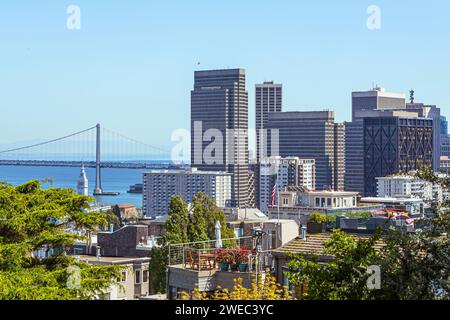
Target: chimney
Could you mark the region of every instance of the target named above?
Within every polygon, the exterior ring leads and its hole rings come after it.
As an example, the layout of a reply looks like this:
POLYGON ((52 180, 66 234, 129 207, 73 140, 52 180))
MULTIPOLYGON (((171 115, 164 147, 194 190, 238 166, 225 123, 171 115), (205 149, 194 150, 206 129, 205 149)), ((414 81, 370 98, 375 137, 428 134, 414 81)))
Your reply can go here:
POLYGON ((300 234, 301 240, 302 240, 306 241, 307 239, 307 226, 305 225, 301 225, 301 230, 300 234))

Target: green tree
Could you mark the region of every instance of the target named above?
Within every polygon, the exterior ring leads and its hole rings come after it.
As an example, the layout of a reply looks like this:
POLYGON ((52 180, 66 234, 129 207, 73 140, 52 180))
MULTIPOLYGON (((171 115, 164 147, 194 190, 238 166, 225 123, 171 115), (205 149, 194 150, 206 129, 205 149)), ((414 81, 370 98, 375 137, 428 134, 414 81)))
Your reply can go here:
POLYGON ((205 198, 201 192, 192 198, 192 214, 190 215, 190 219, 188 227, 188 232, 189 238, 191 242, 196 242, 205 241, 209 240, 208 231, 207 216, 208 212, 208 208, 206 207, 205 198))
POLYGON ((368 289, 366 285, 368 276, 366 272, 376 253, 374 249, 374 244, 378 237, 376 236, 367 240, 357 240, 352 236, 346 234, 339 230, 335 230, 328 241, 324 244, 324 254, 333 257, 333 260, 327 263, 319 263, 318 257, 299 254, 292 256, 288 266, 290 271, 287 275, 290 283, 298 287, 302 287, 307 286, 307 290, 300 293, 302 299, 321 300, 353 300, 362 299, 368 296, 368 289))
POLYGON ((180 243, 184 243, 189 242, 188 231, 189 219, 189 215, 188 206, 181 196, 173 196, 170 203, 168 215, 168 218, 165 225, 165 241, 173 244, 180 243))
MULTIPOLYGON (((408 232, 404 229, 391 227, 386 230, 381 228, 370 240, 357 240, 339 231, 335 231, 330 239, 325 245, 325 253, 333 256, 333 260, 326 263, 319 264, 316 257, 300 255, 293 255, 289 265, 291 271, 288 275, 290 282, 297 286, 307 285, 307 291, 302 294, 302 298, 313 299, 366 299, 393 300, 416 299, 428 300, 435 299, 450 299, 450 293, 449 283, 450 277, 450 244, 448 236, 450 230, 449 199, 445 199, 440 204, 437 200, 432 203, 432 216, 424 218, 420 230, 413 232, 408 232), (381 285, 379 290, 371 290, 365 286, 368 278, 367 267, 374 265, 380 267, 381 275, 381 285), (377 252, 373 247, 377 240, 382 240, 383 244, 377 252)), ((415 174, 418 178, 438 184, 448 191, 450 187, 450 178, 439 176, 429 170, 425 169, 415 174)))
POLYGON ((81 262, 70 256, 66 255, 66 251, 78 240, 86 240, 86 237, 66 231, 70 229, 84 230, 91 233, 97 232, 99 226, 106 226, 114 219, 111 214, 89 211, 91 198, 78 195, 71 189, 53 189, 43 190, 39 181, 31 181, 15 188, 5 183, 0 183, 0 299, 91 299, 94 295, 105 293, 111 285, 115 283, 121 272, 117 267, 107 266, 95 266, 81 262), (81 286, 72 287, 67 285, 70 275, 70 267, 79 267, 81 279, 81 286), (44 259, 38 258, 35 253, 39 250, 54 250, 53 254, 44 259))

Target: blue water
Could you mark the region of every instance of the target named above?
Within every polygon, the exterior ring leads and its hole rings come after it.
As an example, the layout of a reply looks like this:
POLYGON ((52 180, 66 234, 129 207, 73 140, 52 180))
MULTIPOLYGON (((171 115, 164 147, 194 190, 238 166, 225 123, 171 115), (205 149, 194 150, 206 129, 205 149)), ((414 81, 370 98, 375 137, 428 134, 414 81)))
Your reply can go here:
MULTIPOLYGON (((30 180, 43 180, 47 178, 53 178, 53 183, 52 187, 61 188, 71 188, 76 190, 77 182, 80 172, 80 168, 41 167, 11 166, 0 166, 0 181, 9 183, 16 186, 24 183, 30 180)), ((120 196, 110 197, 96 197, 98 203, 109 205, 114 204, 131 204, 142 208, 142 194, 127 194, 128 186, 138 183, 142 183, 142 174, 147 170, 135 169, 116 169, 106 168, 101 170, 102 176, 102 187, 105 192, 120 192, 120 196)), ((91 196, 95 186, 95 168, 85 168, 89 182, 89 191, 91 196)), ((49 183, 43 185, 44 189, 50 187, 49 183)))

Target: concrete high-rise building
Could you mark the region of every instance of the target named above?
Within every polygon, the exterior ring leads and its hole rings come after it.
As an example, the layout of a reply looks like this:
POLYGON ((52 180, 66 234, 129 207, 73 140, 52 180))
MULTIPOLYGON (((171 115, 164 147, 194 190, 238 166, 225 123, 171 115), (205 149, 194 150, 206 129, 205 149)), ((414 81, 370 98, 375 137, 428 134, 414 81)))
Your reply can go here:
POLYGON ((428 105, 421 103, 407 103, 405 110, 412 112, 417 112, 420 117, 428 118, 433 120, 433 167, 432 169, 436 172, 440 170, 441 146, 441 109, 434 105, 428 105))
POLYGON ((440 134, 446 136, 448 136, 448 122, 446 117, 441 115, 440 120, 440 134))
POLYGON ((176 171, 164 170, 154 170, 143 175, 143 214, 146 216, 156 216, 167 215, 171 197, 175 195, 181 196, 187 203, 191 202, 193 196, 200 192, 205 194, 215 200, 217 206, 221 208, 227 207, 231 199, 231 174, 223 172, 215 172, 197 171, 194 167, 193 169, 176 171))
MULTIPOLYGON (((267 213, 272 200, 272 194, 274 186, 276 185, 276 192, 283 192, 289 186, 301 186, 311 190, 315 189, 315 159, 301 159, 297 157, 289 157, 283 158, 279 157, 270 157, 262 159, 258 165, 259 167, 259 198, 258 208, 263 212, 267 213)), ((277 203, 277 197, 274 198, 275 206, 277 203)))
POLYGON ((365 196, 377 196, 377 178, 399 173, 407 173, 414 170, 417 170, 424 166, 431 169, 433 164, 433 120, 427 118, 417 117, 417 113, 409 115, 407 112, 399 112, 393 111, 390 116, 376 117, 368 117, 364 118, 364 147, 363 151, 364 155, 364 192, 365 196))
POLYGON ((201 170, 212 171, 224 171, 232 174, 232 197, 231 206, 244 208, 248 206, 248 161, 248 93, 246 89, 245 69, 229 69, 225 70, 195 71, 194 88, 191 92, 191 165, 201 170))
POLYGON ((361 118, 356 114, 360 111, 383 110, 400 109, 404 109, 406 105, 406 96, 401 93, 394 93, 388 92, 383 88, 377 87, 373 89, 368 91, 354 92, 352 94, 352 122, 353 122, 361 118))
MULTIPOLYGON (((281 112, 269 114, 269 121, 267 125, 268 129, 278 129, 278 138, 275 146, 272 142, 271 148, 277 148, 281 157, 297 157, 305 159, 314 159, 316 169, 316 188, 320 190, 325 189, 341 190, 344 183, 345 166, 344 168, 345 154, 344 145, 345 133, 342 126, 337 126, 334 121, 334 112, 328 111, 317 111, 313 112, 281 112)), ((269 136, 273 133, 269 130, 268 134, 269 136)))
POLYGON ((364 193, 364 159, 363 118, 369 114, 375 117, 375 111, 402 109, 406 108, 406 96, 401 93, 386 92, 384 88, 378 87, 368 91, 364 91, 352 92, 352 122, 345 123, 345 166, 344 189, 347 191, 354 191, 359 192, 362 196, 364 193))
POLYGON ((425 201, 435 200, 442 203, 443 197, 443 192, 442 188, 439 184, 435 184, 431 182, 419 179, 416 177, 408 175, 399 175, 397 176, 392 176, 377 178, 377 197, 386 198, 419 198, 425 201))
POLYGON ((88 184, 88 180, 85 169, 84 164, 82 164, 80 172, 79 178, 77 181, 77 191, 79 195, 89 196, 88 184))
POLYGON ((268 118, 270 112, 282 112, 282 84, 276 84, 273 82, 265 82, 262 84, 256 84, 255 89, 255 102, 256 116, 255 114, 256 123, 255 127, 256 131, 256 154, 257 162, 259 163, 261 159, 271 156, 277 156, 268 154, 268 150, 267 146, 269 142, 266 134, 268 118))

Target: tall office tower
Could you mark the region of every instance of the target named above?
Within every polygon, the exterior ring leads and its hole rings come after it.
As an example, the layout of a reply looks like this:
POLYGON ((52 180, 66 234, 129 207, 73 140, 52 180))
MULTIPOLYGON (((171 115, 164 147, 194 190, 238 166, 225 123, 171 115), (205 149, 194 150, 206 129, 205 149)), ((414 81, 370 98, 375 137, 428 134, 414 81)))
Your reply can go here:
POLYGON ((423 117, 428 118, 433 120, 433 167, 432 169, 436 172, 440 170, 441 146, 441 109, 433 105, 428 105, 421 103, 407 103, 405 110, 407 111, 414 112, 418 113, 419 117, 423 117))
POLYGON ((448 135, 444 136, 441 136, 441 157, 450 157, 450 136, 448 135))
POLYGON ((418 117, 416 113, 399 112, 393 111, 390 116, 380 117, 364 117, 364 170, 365 196, 377 196, 377 185, 376 178, 385 177, 392 174, 409 172, 425 166, 431 169, 433 164, 433 119, 418 117))
POLYGON ((307 159, 314 159, 316 167, 316 188, 320 190, 329 189, 339 190, 341 186, 337 182, 341 179, 335 176, 337 172, 345 173, 344 161, 345 155, 342 149, 344 136, 342 133, 342 127, 336 126, 334 120, 334 112, 328 111, 316 111, 312 112, 281 112, 269 114, 268 129, 269 137, 272 133, 271 129, 278 129, 278 140, 269 147, 272 148, 277 148, 281 157, 290 157, 292 156, 307 159), (336 153, 340 155, 339 159, 336 158, 336 153))
POLYGON ((368 91, 356 92, 352 92, 352 122, 358 119, 360 119, 357 114, 358 111, 382 110, 399 109, 404 109, 406 105, 406 98, 404 94, 400 93, 389 93, 383 88, 378 87, 368 91))
POLYGON ((406 95, 399 93, 391 93, 382 88, 378 87, 368 91, 352 92, 352 122, 345 123, 345 165, 344 190, 351 191, 359 192, 362 196, 364 193, 364 163, 363 146, 364 142, 363 137, 363 117, 372 111, 379 110, 404 109, 406 105, 406 95))
MULTIPOLYGON (((290 157, 282 158, 278 156, 261 159, 261 161, 258 165, 260 174, 259 179, 259 199, 258 208, 263 212, 268 212, 268 208, 272 202, 272 195, 274 186, 276 185, 276 192, 284 192, 287 186, 302 186, 310 190, 315 190, 315 159, 301 159, 297 157, 290 157)), ((274 204, 277 205, 277 196, 274 199, 274 204)))
POLYGON ((199 71, 195 72, 194 88, 191 92, 191 165, 201 170, 212 171, 224 171, 232 174, 232 197, 231 206, 245 208, 248 204, 248 93, 246 89, 245 69, 230 69, 223 70, 199 71))
POLYGON ((333 184, 336 191, 345 191, 345 171, 346 173, 345 164, 345 124, 340 124, 335 124, 334 139, 334 157, 335 161, 334 172, 334 182, 333 184))
POLYGON ((214 200, 217 206, 221 208, 227 207, 230 200, 231 202, 231 174, 222 172, 212 172, 198 171, 194 168, 187 170, 155 170, 143 174, 143 212, 145 216, 159 216, 168 214, 171 197, 175 195, 181 196, 187 203, 191 202, 193 196, 200 192, 204 193, 214 200))
POLYGON ((282 84, 274 84, 274 82, 265 82, 262 84, 256 84, 255 89, 256 125, 255 124, 256 134, 256 152, 257 162, 259 163, 261 159, 271 156, 268 152, 267 144, 270 143, 267 139, 266 128, 268 120, 268 116, 270 112, 282 112, 282 84))
POLYGON ((441 116, 440 119, 440 134, 446 136, 448 136, 448 122, 445 116, 441 116))

